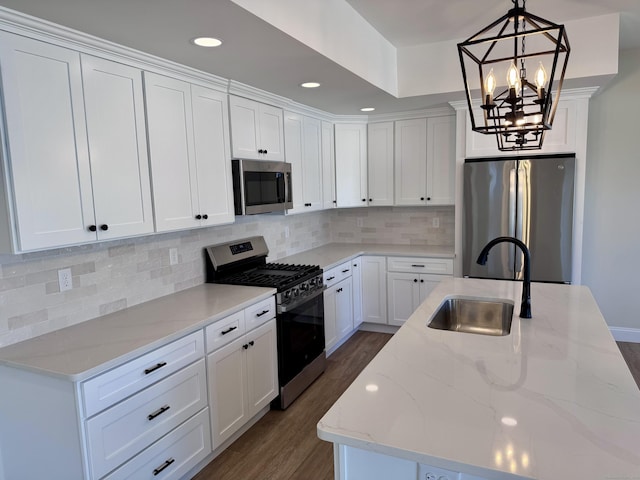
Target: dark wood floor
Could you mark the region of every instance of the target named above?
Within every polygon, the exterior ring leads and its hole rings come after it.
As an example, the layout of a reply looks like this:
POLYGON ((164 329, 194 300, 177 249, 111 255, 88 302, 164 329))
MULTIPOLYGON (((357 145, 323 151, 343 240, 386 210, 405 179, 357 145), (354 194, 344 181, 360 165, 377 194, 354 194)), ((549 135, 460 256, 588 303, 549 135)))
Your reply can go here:
MULTIPOLYGON (((235 480, 257 478, 264 480, 333 480, 333 454, 332 445, 317 438, 316 425, 318 421, 389 339, 390 335, 367 332, 358 332, 330 357, 325 373, 311 386, 285 411, 270 411, 255 425, 197 475, 193 480, 235 480)), ((640 344, 618 342, 618 346, 640 388, 640 344)))
POLYGON ((238 480, 254 478, 264 480, 333 480, 333 445, 318 439, 316 432, 316 424, 324 414, 391 337, 391 335, 359 331, 327 359, 327 370, 285 411, 270 410, 265 416, 199 473, 193 480, 238 480))

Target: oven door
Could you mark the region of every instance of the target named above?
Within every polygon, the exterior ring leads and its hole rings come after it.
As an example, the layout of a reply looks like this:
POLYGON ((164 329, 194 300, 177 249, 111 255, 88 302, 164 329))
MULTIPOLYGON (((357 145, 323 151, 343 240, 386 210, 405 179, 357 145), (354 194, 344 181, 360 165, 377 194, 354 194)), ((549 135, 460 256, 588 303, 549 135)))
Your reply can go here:
POLYGON ((312 297, 304 299, 300 304, 288 305, 278 309, 277 321, 278 339, 278 361, 280 386, 284 386, 314 360, 323 353, 325 348, 323 290, 317 290, 312 297))

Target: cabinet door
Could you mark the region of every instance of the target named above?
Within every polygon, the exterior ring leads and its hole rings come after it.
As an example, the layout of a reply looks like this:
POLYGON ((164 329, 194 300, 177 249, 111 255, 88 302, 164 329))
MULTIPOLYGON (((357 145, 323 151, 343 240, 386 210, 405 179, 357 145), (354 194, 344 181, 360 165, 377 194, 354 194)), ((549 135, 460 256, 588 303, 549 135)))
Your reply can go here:
POLYGON ((455 143, 456 133, 455 116, 432 117, 427 120, 427 205, 453 205, 455 201, 455 143))
POLYGON ((444 277, 440 275, 424 274, 420 274, 420 292, 418 306, 422 303, 437 286, 444 277))
POLYGON ((334 287, 336 294, 336 327, 338 340, 342 339, 353 330, 354 326, 353 317, 352 286, 352 278, 350 277, 341 281, 334 287))
POLYGON ((144 73, 149 145, 153 185, 153 195, 155 212, 156 230, 160 232, 193 227, 199 225, 195 217, 198 212, 196 164, 193 148, 193 117, 192 113, 190 85, 184 82, 146 72, 144 73))
POLYGON ((293 208, 286 212, 290 214, 303 212, 305 208, 303 175, 303 119, 301 115, 290 112, 285 112, 284 117, 285 150, 286 156, 286 161, 291 164, 292 193, 293 203, 293 208))
POLYGON ((303 117, 303 183, 304 201, 307 206, 306 211, 318 210, 322 208, 322 179, 321 146, 321 121, 314 118, 308 117, 303 117))
POLYGON ((245 338, 248 346, 246 350, 247 359, 246 363, 247 371, 247 393, 249 417, 253 416, 263 408, 269 405, 272 400, 278 396, 277 345, 276 323, 274 319, 249 332, 245 338))
POLYGON ((335 151, 337 207, 355 207, 367 205, 367 179, 366 124, 336 124, 335 129, 335 151))
POLYGON ((250 159, 261 159, 257 151, 262 148, 259 144, 260 140, 259 135, 259 125, 260 119, 259 104, 250 100, 239 97, 229 96, 231 128, 232 154, 233 158, 250 159))
POLYGON ((402 325, 414 312, 420 302, 420 275, 408 273, 389 272, 387 277, 388 281, 388 306, 389 312, 388 317, 390 325, 402 325))
POLYGON ((244 336, 223 347, 207 356, 207 372, 212 432, 213 448, 217 447, 234 433, 250 418, 247 399, 246 356, 243 346, 247 341, 244 336))
POLYGON ((387 298, 386 275, 386 257, 368 256, 363 256, 361 261, 362 275, 362 313, 364 322, 374 323, 387 324, 387 298))
POLYGON ((199 86, 191 85, 191 93, 193 116, 194 148, 197 177, 198 204, 199 208, 197 214, 201 215, 200 225, 205 226, 217 225, 234 222, 234 212, 229 139, 228 111, 226 94, 199 86))
POLYGON ((336 197, 336 184, 335 161, 334 134, 332 123, 323 121, 321 137, 322 145, 322 188, 323 208, 328 209, 335 208, 337 204, 336 197))
POLYGON ((352 261, 352 284, 353 290, 352 294, 353 304, 353 327, 356 328, 363 322, 362 303, 362 275, 361 258, 359 257, 352 261))
POLYGON ((282 109, 268 105, 263 104, 259 104, 259 148, 263 149, 266 153, 262 154, 260 158, 265 160, 280 161, 284 161, 284 146, 283 123, 283 113, 282 109))
POLYGON ((385 123, 368 124, 368 145, 367 149, 368 159, 368 198, 369 206, 384 206, 393 205, 394 201, 394 122, 383 122, 385 123))
POLYGON ((97 235, 87 229, 95 223, 94 216, 81 78, 80 56, 77 52, 0 31, 0 60, 7 146, 13 188, 15 221, 18 235, 17 250, 24 251, 40 249, 95 240, 97 235))
POLYGON ((86 55, 81 56, 89 152, 98 238, 105 239, 151 233, 154 228, 153 221, 144 111, 144 104, 141 71, 128 66, 86 55), (99 227, 106 225, 108 230, 99 227))
POLYGON ((427 190, 426 186, 427 168, 427 118, 400 121, 396 121, 395 164, 395 205, 426 205, 427 190))
POLYGON ((324 311, 325 348, 328 353, 337 342, 337 327, 336 322, 337 322, 336 299, 336 289, 335 285, 324 291, 323 295, 324 311))

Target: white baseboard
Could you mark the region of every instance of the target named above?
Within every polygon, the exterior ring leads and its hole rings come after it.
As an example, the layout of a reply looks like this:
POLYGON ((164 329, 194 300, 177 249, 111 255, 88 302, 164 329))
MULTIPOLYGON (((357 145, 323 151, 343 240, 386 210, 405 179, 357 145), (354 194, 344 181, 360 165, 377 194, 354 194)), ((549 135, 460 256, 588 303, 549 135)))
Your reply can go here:
POLYGON ((635 328, 619 327, 609 327, 611 333, 616 341, 623 342, 640 343, 640 329, 635 328))

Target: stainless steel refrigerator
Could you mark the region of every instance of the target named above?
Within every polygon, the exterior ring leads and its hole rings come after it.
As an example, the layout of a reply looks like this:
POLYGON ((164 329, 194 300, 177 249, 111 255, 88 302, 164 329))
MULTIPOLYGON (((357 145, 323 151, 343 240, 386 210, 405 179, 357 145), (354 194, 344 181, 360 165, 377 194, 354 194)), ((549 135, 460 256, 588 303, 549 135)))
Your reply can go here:
POLYGON ((468 277, 519 280, 523 279, 523 256, 520 250, 510 243, 502 243, 492 247, 486 266, 477 265, 476 259, 487 242, 496 237, 509 236, 518 238, 527 245, 531 253, 531 280, 539 282, 571 283, 575 158, 573 154, 543 156, 526 156, 515 158, 466 159, 464 167, 463 275, 468 277))

